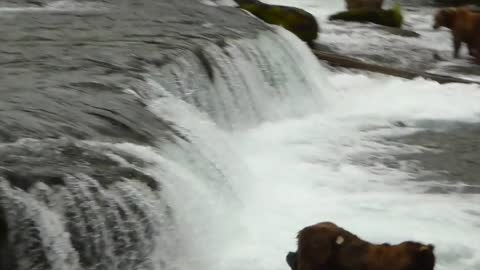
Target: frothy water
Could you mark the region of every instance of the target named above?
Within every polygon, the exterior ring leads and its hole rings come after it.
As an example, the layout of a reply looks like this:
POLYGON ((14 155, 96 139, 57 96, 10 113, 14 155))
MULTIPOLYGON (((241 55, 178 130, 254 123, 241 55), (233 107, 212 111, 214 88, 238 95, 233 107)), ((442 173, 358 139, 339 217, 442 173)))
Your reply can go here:
MULTIPOLYGON (((340 87, 347 80, 356 88, 350 87, 344 100, 333 106, 328 113, 315 115, 305 119, 268 124, 236 137, 249 166, 256 177, 249 187, 252 195, 244 200, 250 203, 247 212, 251 219, 250 227, 260 243, 270 243, 261 254, 275 252, 274 258, 281 257, 295 246, 294 233, 304 226, 325 220, 334 221, 368 240, 379 243, 387 242, 396 243, 408 239, 436 244, 439 269, 475 269, 479 264, 479 221, 478 204, 480 200, 479 195, 441 194, 424 194, 425 186, 413 180, 423 172, 411 173, 411 163, 400 169, 389 168, 380 163, 366 161, 377 157, 388 158, 393 154, 426 150, 410 146, 385 143, 383 138, 395 134, 404 134, 415 131, 394 127, 392 120, 412 121, 427 119, 450 119, 455 115, 468 121, 476 117, 478 122, 478 108, 468 105, 454 112, 436 106, 459 97, 467 105, 466 97, 473 98, 478 102, 477 87, 468 93, 461 91, 452 94, 448 88, 429 82, 406 82, 396 79, 385 79, 384 83, 391 87, 382 87, 377 80, 359 76, 338 75, 333 77, 333 83, 340 87), (366 80, 377 85, 372 89, 364 88, 360 82, 366 80), (412 92, 403 93, 408 84, 412 92)), ((277 269, 285 269, 283 262, 267 257, 265 265, 278 264, 277 269)))
MULTIPOLYGON (((308 60, 305 66, 329 78, 321 83, 313 83, 321 95, 328 97, 318 112, 302 117, 286 116, 246 129, 223 131, 206 117, 194 116, 195 108, 183 101, 174 101, 173 97, 160 99, 151 103, 151 110, 162 116, 167 115, 195 137, 194 143, 224 171, 236 196, 224 200, 239 201, 242 207, 227 208, 228 215, 219 213, 213 226, 203 227, 205 220, 195 212, 184 211, 185 219, 202 229, 202 234, 190 240, 202 247, 184 260, 202 261, 211 269, 289 269, 284 260, 287 252, 295 249, 296 232, 305 226, 321 221, 331 220, 372 242, 387 242, 396 243, 406 240, 414 240, 435 244, 438 258, 437 270, 450 269, 460 270, 475 269, 480 266, 480 237, 477 233, 480 227, 479 195, 425 193, 429 183, 419 183, 414 180, 424 172, 407 162, 401 168, 391 168, 374 160, 393 158, 395 154, 431 151, 422 147, 388 142, 385 137, 410 134, 426 128, 420 124, 425 120, 436 120, 478 122, 480 114, 480 88, 474 85, 452 84, 443 85, 421 79, 412 81, 382 76, 372 77, 342 73, 331 73, 316 62, 308 60), (399 121, 409 124, 409 128, 394 125, 399 121)), ((295 46, 295 53, 302 59, 314 59, 306 46, 293 40, 290 33, 279 30, 280 34, 295 46)), ((186 270, 195 266, 187 264, 186 270)))

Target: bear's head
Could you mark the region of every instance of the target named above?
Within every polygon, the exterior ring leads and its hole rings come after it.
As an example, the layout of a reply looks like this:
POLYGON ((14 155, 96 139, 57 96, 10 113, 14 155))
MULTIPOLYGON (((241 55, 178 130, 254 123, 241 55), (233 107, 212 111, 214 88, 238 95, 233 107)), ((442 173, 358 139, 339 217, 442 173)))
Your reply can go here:
POLYGON ((297 253, 297 270, 314 270, 331 269, 332 258, 336 257, 336 253, 338 252, 340 247, 348 243, 361 241, 358 237, 330 222, 324 222, 303 228, 297 235, 298 242, 297 253))
POLYGON ((435 265, 434 245, 430 244, 426 245, 418 242, 408 241, 396 245, 392 245, 389 247, 385 247, 385 252, 386 256, 385 259, 389 258, 388 254, 390 254, 393 261, 397 258, 398 267, 394 269, 402 270, 404 269, 413 270, 433 270, 435 265), (402 259, 400 260, 398 258, 402 259))
POLYGON ((298 237, 298 245, 296 257, 291 256, 289 263, 293 270, 382 270, 386 269, 395 270, 433 270, 435 265, 434 246, 411 241, 404 242, 397 245, 383 244, 373 244, 362 239, 338 226, 330 222, 325 222, 306 227, 299 232, 298 237))
POLYGON ((432 28, 437 29, 441 27, 446 27, 451 29, 453 27, 455 19, 457 12, 456 8, 444 8, 446 9, 441 9, 435 14, 434 19, 434 24, 432 28))

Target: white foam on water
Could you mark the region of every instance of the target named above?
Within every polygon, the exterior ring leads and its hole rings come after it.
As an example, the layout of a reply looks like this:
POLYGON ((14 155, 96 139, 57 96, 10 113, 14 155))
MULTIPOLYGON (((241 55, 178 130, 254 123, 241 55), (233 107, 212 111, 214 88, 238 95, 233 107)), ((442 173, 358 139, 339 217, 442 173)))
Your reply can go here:
MULTIPOLYGON (((318 109, 318 113, 303 117, 289 118, 267 122, 247 130, 222 131, 205 115, 195 110, 194 106, 169 95, 160 85, 150 84, 162 92, 157 99, 149 101, 149 109, 164 119, 174 122, 192 139, 191 143, 221 168, 234 192, 230 199, 210 190, 200 171, 193 171, 179 164, 172 165, 169 171, 182 175, 181 185, 174 181, 168 184, 176 211, 180 211, 185 231, 192 229, 190 240, 193 250, 186 255, 178 269, 193 269, 200 262, 211 270, 262 269, 288 269, 284 255, 296 248, 296 233, 303 227, 322 221, 332 221, 369 241, 378 243, 411 240, 434 244, 437 257, 437 270, 470 270, 480 268, 480 213, 478 209, 480 194, 444 194, 426 193, 428 183, 413 181, 427 171, 411 170, 414 165, 407 163, 399 168, 389 168, 378 160, 395 158, 394 154, 429 151, 420 147, 387 142, 384 137, 409 134, 427 128, 418 123, 426 120, 441 121, 460 121, 474 123, 480 122, 480 87, 475 85, 455 84, 440 84, 422 79, 407 80, 380 75, 368 75, 330 72, 316 62, 307 47, 285 31, 277 29, 282 37, 292 48, 292 53, 304 64, 299 66, 313 79, 308 85, 315 85, 328 102, 318 109), (405 128, 395 125, 398 120, 412 127, 405 128), (233 206, 238 199, 242 207, 233 206), (209 216, 209 208, 216 213, 209 216)), ((146 154, 141 151, 136 151, 138 157, 146 154)), ((166 169, 158 169, 159 176, 166 169)), ((175 179, 170 177, 158 177, 162 179, 175 179)))
POLYGON ((360 75, 337 74, 332 77, 332 83, 346 94, 327 113, 315 115, 301 120, 287 120, 276 123, 269 123, 245 133, 235 135, 233 143, 244 157, 255 178, 246 180, 244 187, 249 195, 242 200, 246 203, 244 221, 250 232, 249 237, 238 238, 239 246, 234 252, 235 258, 253 256, 247 262, 235 261, 236 265, 243 265, 250 260, 256 261, 247 268, 264 269, 288 269, 283 259, 287 252, 295 249, 295 233, 303 227, 321 221, 333 221, 367 240, 379 243, 387 242, 396 243, 406 240, 414 240, 435 244, 438 258, 437 269, 452 269, 459 270, 476 269, 480 264, 480 236, 477 232, 480 228, 479 195, 451 194, 425 194, 423 185, 412 180, 419 175, 406 170, 389 168, 379 163, 366 165, 357 159, 388 158, 394 153, 417 151, 414 146, 390 145, 383 140, 383 136, 405 133, 402 129, 391 124, 393 120, 410 121, 429 119, 442 120, 479 121, 480 89, 476 86, 454 85, 440 85, 422 80, 408 81, 393 78, 375 79, 360 75))
MULTIPOLYGON (((55 10, 88 10, 101 9, 105 8, 105 4, 100 3, 96 2, 82 2, 71 0, 59 0, 61 1, 56 1, 49 4, 45 6, 46 9, 55 10)), ((120 3, 123 1, 119 1, 120 3)))

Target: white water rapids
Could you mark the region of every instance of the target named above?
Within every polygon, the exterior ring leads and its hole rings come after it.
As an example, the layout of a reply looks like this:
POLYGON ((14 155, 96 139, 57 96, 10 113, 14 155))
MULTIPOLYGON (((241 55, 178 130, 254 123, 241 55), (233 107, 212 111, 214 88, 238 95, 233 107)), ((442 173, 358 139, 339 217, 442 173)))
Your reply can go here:
MULTIPOLYGON (((450 84, 444 85, 420 79, 409 81, 391 77, 358 75, 330 72, 318 63, 305 45, 284 30, 277 29, 280 35, 292 45, 302 69, 312 76, 308 85, 313 87, 320 105, 316 111, 294 118, 287 111, 282 117, 275 113, 275 119, 244 129, 222 130, 206 116, 199 117, 195 109, 174 97, 158 99, 150 104, 151 109, 159 115, 166 116, 189 132, 201 148, 226 173, 235 196, 214 202, 209 198, 198 198, 198 181, 182 191, 182 203, 175 206, 182 220, 189 224, 183 234, 191 236, 187 242, 189 247, 196 246, 188 255, 179 258, 179 264, 188 269, 196 268, 201 261, 206 269, 289 269, 284 259, 287 252, 295 249, 296 232, 305 226, 321 221, 333 221, 370 241, 397 243, 406 240, 415 240, 435 244, 438 259, 437 270, 467 270, 480 268, 480 227, 479 194, 426 194, 427 184, 411 181, 424 172, 408 170, 414 165, 406 163, 401 169, 388 168, 380 163, 361 163, 373 157, 390 158, 392 154, 422 151, 420 147, 389 143, 384 140, 385 136, 408 134, 422 129, 396 127, 394 122, 414 123, 418 120, 450 120, 472 122, 480 121, 480 88, 473 85, 450 84), (195 211, 184 207, 193 197, 195 202, 205 200, 206 204, 195 205, 195 211), (217 213, 205 220, 202 213, 217 213), (232 206, 238 199, 241 207, 232 206)), ((310 102, 311 96, 301 89, 290 89, 288 105, 299 108, 310 102)), ((250 76, 254 91, 268 91, 261 82, 250 76)), ((266 108, 270 113, 271 100, 256 100, 256 109, 266 108)), ((225 118, 230 116, 232 104, 226 104, 225 118)), ((269 115, 261 110, 258 115, 269 115)), ((243 69, 241 76, 250 71, 243 69)))

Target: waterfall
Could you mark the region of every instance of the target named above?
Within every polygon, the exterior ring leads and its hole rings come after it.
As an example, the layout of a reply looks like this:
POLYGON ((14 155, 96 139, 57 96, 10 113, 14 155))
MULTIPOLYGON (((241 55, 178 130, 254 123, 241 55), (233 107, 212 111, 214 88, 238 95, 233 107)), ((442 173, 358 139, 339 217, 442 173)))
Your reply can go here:
POLYGON ((159 136, 155 145, 147 146, 128 143, 111 143, 96 141, 83 141, 66 138, 38 140, 27 139, 0 145, 3 153, 13 159, 23 156, 22 161, 40 168, 38 154, 48 155, 58 172, 46 172, 40 169, 29 177, 5 169, 5 177, 0 179, 0 239, 0 266, 9 270, 53 270, 188 269, 193 265, 203 270, 215 264, 214 251, 203 248, 209 243, 226 241, 227 236, 242 230, 235 214, 241 210, 243 202, 238 197, 243 180, 252 177, 247 167, 224 138, 226 131, 249 129, 261 123, 289 117, 298 117, 321 111, 326 104, 320 90, 328 84, 322 79, 321 68, 303 43, 286 30, 276 27, 276 32, 265 31, 250 39, 227 39, 220 43, 209 43, 185 54, 160 67, 148 66, 144 75, 145 81, 127 90, 138 98, 173 131, 169 139, 159 136))
MULTIPOLYGON (((245 129, 266 121, 273 121, 287 117, 299 117, 320 111, 325 104, 325 100, 319 90, 328 88, 328 83, 321 74, 322 70, 317 63, 312 64, 314 57, 304 44, 289 32, 278 27, 276 32, 263 32, 253 39, 228 40, 219 44, 212 43, 192 52, 157 70, 151 69, 149 77, 172 95, 192 105, 202 112, 206 113, 220 127, 227 130, 245 129)), ((150 100, 165 94, 157 89, 141 94, 150 100)))
MULTIPOLYGON (((480 224, 478 182, 447 182, 458 179, 420 167, 423 158, 435 169, 458 167, 453 173, 475 166, 475 134, 480 113, 480 91, 477 85, 440 84, 422 79, 410 80, 361 73, 331 72, 320 64, 306 45, 283 28, 264 25, 230 7, 215 6, 229 1, 124 1, 121 9, 114 9, 116 2, 107 0, 101 6, 113 9, 106 14, 98 12, 65 16, 71 6, 28 8, 25 14, 3 13, 0 19, 9 23, 5 29, 32 28, 41 32, 9 32, 1 54, 8 57, 3 70, 10 75, 1 99, 0 160, 0 269, 11 270, 242 270, 284 270, 289 268, 284 260, 286 253, 295 249, 295 233, 304 226, 327 220, 335 222, 365 239, 377 243, 411 240, 434 243, 438 258, 437 270, 467 270, 480 268, 480 242, 477 235, 480 224), (68 40, 57 32, 64 19, 73 19, 72 30, 88 36, 84 41, 74 35, 68 40), (32 27, 28 22, 42 18, 53 24, 32 27), (104 23, 102 30, 91 29, 95 22, 104 23), (458 192, 469 189, 471 194, 458 192)), ((342 1, 319 4, 324 13, 343 6, 342 1)), ((305 5, 316 5, 317 0, 306 0, 305 5)), ((299 1, 277 0, 286 4, 299 1)))

